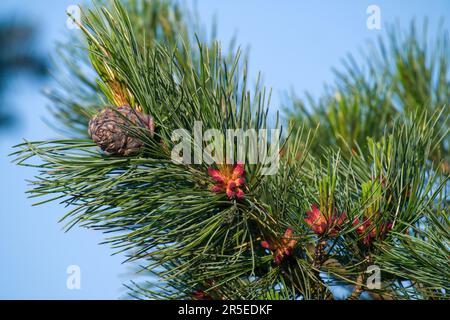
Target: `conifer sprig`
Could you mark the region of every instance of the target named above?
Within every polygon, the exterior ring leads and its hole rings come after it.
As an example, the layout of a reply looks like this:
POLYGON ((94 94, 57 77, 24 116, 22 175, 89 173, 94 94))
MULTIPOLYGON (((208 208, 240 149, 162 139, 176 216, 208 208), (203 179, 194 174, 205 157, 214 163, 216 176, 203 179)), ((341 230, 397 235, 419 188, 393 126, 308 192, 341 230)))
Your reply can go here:
MULTIPOLYGON (((68 229, 78 226, 99 230, 109 234, 105 242, 141 266, 141 271, 153 276, 156 281, 143 284, 130 283, 130 293, 134 298, 181 299, 338 299, 337 289, 349 285, 354 289, 346 296, 356 300, 366 290, 375 298, 448 298, 448 259, 449 255, 448 212, 448 176, 429 161, 446 143, 448 115, 444 107, 430 114, 417 112, 401 116, 381 133, 357 144, 346 143, 338 149, 317 129, 309 124, 281 135, 280 168, 274 176, 263 176, 261 164, 239 163, 216 166, 205 162, 181 164, 172 160, 171 154, 176 142, 172 140, 173 131, 181 128, 192 132, 196 122, 201 122, 204 128, 253 130, 270 129, 268 115, 270 94, 261 86, 248 90, 246 62, 238 51, 223 56, 219 43, 188 42, 187 38, 172 42, 180 18, 169 20, 173 7, 157 0, 157 18, 152 20, 132 0, 127 6, 113 0, 108 6, 99 5, 85 11, 82 22, 89 58, 97 75, 96 82, 89 85, 89 94, 55 99, 66 105, 57 111, 57 118, 73 131, 66 140, 27 142, 16 146, 15 160, 19 165, 37 168, 39 173, 30 184, 30 197, 45 197, 38 204, 57 200, 70 210, 62 219, 68 229), (130 123, 122 128, 143 142, 144 147, 137 155, 125 157, 105 154, 87 137, 79 138, 77 120, 82 111, 88 113, 95 100, 93 109, 124 104, 155 118, 155 132, 150 132, 130 123), (367 286, 367 268, 374 265, 381 267, 383 286, 375 290, 367 286), (147 22, 152 25, 153 35, 145 33, 147 22), (99 101, 87 97, 93 93, 99 94, 99 101), (165 37, 157 37, 160 27, 165 37), (317 143, 323 144, 318 155, 317 143)), ((188 142, 195 147, 204 148, 206 141, 200 145, 193 139, 188 142)), ((85 77, 77 73, 80 83, 85 83, 85 77)))

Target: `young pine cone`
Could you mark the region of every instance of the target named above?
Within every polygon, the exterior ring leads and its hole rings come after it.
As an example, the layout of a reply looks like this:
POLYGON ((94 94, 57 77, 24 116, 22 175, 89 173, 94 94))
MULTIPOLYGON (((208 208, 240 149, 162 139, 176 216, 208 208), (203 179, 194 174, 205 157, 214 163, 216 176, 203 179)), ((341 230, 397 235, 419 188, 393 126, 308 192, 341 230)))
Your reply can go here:
POLYGON ((149 130, 153 137, 154 131, 154 121, 152 117, 141 112, 134 110, 129 106, 121 106, 114 110, 108 107, 92 118, 89 123, 88 132, 90 136, 93 140, 102 150, 111 155, 128 156, 138 154, 144 144, 140 139, 133 136, 126 127, 138 126, 149 130))

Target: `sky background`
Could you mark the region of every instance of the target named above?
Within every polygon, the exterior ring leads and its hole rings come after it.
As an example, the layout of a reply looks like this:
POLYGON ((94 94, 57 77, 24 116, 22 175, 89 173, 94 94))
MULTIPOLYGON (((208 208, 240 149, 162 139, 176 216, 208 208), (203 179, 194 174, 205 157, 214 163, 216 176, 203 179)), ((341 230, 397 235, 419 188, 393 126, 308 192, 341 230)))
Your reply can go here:
MULTIPOLYGON (((58 137, 41 119, 49 117, 46 107, 48 103, 41 93, 43 87, 55 85, 49 80, 44 82, 31 79, 10 77, 6 98, 1 101, 19 119, 16 126, 0 133, 0 299, 111 299, 126 298, 126 291, 122 284, 133 278, 130 267, 122 263, 124 256, 111 256, 112 250, 104 245, 99 245, 104 236, 98 232, 76 228, 65 234, 57 220, 66 212, 64 207, 54 204, 32 207, 33 201, 26 198, 27 180, 37 173, 31 169, 16 167, 7 155, 11 152, 11 146, 21 142, 23 138, 34 140, 58 137), (67 275, 66 270, 69 265, 78 265, 81 270, 81 290, 69 290, 66 285, 67 275)), ((315 95, 319 94, 325 83, 333 80, 331 68, 339 66, 341 60, 348 53, 356 54, 367 45, 368 41, 386 33, 386 25, 397 21, 405 28, 413 18, 420 21, 427 16, 430 22, 430 34, 435 33, 439 18, 450 20, 450 0, 413 0, 379 1, 351 0, 336 1, 260 0, 199 0, 195 2, 202 22, 209 27, 216 16, 218 24, 218 38, 227 44, 235 33, 239 43, 245 48, 250 47, 250 74, 255 79, 258 71, 262 72, 265 84, 273 89, 272 109, 278 110, 283 94, 292 89, 300 95, 306 90, 315 95), (368 30, 366 26, 366 8, 372 4, 381 8, 382 30, 368 30)), ((55 41, 63 39, 71 32, 80 32, 66 28, 66 7, 79 2, 67 0, 1 0, 0 5, 0 19, 13 18, 19 21, 25 19, 38 24, 39 49, 48 55, 52 54, 55 41)), ((193 5, 194 1, 184 1, 189 5, 193 5)), ((448 30, 449 21, 444 23, 448 30)))

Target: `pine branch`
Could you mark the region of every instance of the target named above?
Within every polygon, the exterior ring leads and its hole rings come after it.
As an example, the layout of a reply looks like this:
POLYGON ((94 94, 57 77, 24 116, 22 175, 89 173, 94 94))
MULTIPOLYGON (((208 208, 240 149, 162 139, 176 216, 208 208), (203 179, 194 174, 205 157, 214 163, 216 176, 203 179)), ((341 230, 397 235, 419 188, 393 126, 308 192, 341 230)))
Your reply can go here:
MULTIPOLYGON (((437 36, 431 38, 428 33, 426 20, 423 24, 423 31, 419 32, 416 23, 412 22, 408 31, 404 32, 397 26, 391 26, 386 37, 370 44, 370 50, 362 55, 363 63, 358 64, 352 55, 347 56, 342 67, 334 69, 335 75, 335 82, 326 86, 324 93, 316 99, 308 94, 305 99, 301 99, 292 94, 285 109, 285 116, 299 124, 304 122, 312 128, 320 124, 318 138, 313 146, 314 153, 318 155, 322 154, 322 144, 335 145, 344 151, 356 152, 358 148, 365 148, 367 137, 378 139, 391 129, 397 118, 407 117, 420 112, 431 115, 443 109, 447 109, 450 102, 450 93, 448 84, 450 83, 448 31, 440 27, 437 31, 437 36)), ((441 166, 445 173, 449 174, 448 166, 450 154, 448 144, 442 139, 439 148, 429 155, 437 167, 441 166)), ((450 118, 442 117, 438 128, 443 131, 435 132, 441 139, 445 138, 450 126, 450 118)))
MULTIPOLYGON (((87 45, 87 53, 99 80, 94 85, 81 74, 75 75, 82 85, 90 84, 83 95, 55 99, 67 104, 57 116, 71 129, 82 128, 83 121, 77 122, 82 111, 88 114, 109 105, 114 109, 124 103, 136 114, 150 116, 155 128, 148 130, 118 112, 116 116, 125 121, 116 127, 125 138, 139 139, 143 146, 136 154, 126 156, 104 152, 88 137, 79 138, 74 130, 66 140, 28 142, 18 145, 14 157, 19 165, 37 168, 40 172, 30 184, 29 196, 43 198, 39 204, 57 200, 70 210, 62 219, 68 230, 76 225, 102 231, 109 235, 105 241, 117 252, 126 252, 128 261, 137 261, 142 267, 141 271, 154 276, 154 282, 128 285, 134 298, 168 299, 332 299, 334 288, 351 285, 357 289, 349 298, 359 298, 365 288, 361 276, 372 263, 383 269, 383 287, 370 293, 382 297, 405 298, 447 298, 448 274, 432 272, 444 268, 448 263, 448 175, 437 170, 428 159, 440 151, 448 130, 448 116, 442 108, 431 114, 418 112, 400 117, 381 133, 375 135, 362 145, 350 143, 340 150, 330 145, 317 155, 317 143, 324 143, 321 129, 309 130, 310 123, 297 130, 291 127, 285 135, 279 133, 282 144, 277 175, 262 175, 263 165, 250 163, 210 164, 203 160, 198 163, 180 163, 172 160, 171 152, 177 143, 171 139, 173 131, 184 127, 191 135, 187 141, 195 148, 205 149, 207 141, 196 142, 192 133, 196 121, 225 134, 227 129, 255 130, 270 129, 267 118, 270 95, 260 84, 251 90, 247 89, 247 72, 239 51, 223 57, 219 43, 206 44, 198 40, 195 46, 188 41, 175 45, 169 39, 148 44, 143 26, 152 21, 167 34, 172 34, 172 25, 163 19, 174 9, 158 1, 158 20, 148 20, 144 10, 114 1, 107 6, 99 5, 85 11, 82 27, 87 45), (103 97, 95 102, 88 97, 95 93, 103 97)), ((250 147, 244 143, 233 148, 248 151, 250 147)), ((337 141, 339 128, 333 127, 333 141, 337 141)), ((275 129, 281 129, 277 119, 275 129)))

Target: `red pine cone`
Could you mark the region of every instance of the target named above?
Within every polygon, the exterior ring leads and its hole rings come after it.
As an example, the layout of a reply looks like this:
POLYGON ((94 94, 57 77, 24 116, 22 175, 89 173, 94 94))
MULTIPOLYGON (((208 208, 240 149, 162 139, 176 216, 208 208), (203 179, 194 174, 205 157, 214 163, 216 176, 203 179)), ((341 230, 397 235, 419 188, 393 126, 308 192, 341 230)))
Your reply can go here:
POLYGON ((310 211, 307 212, 307 218, 304 219, 306 223, 310 226, 315 233, 320 236, 327 234, 332 237, 337 235, 340 227, 344 222, 347 217, 346 212, 341 213, 338 217, 335 213, 332 217, 328 217, 321 212, 317 207, 317 206, 313 204, 310 211))
POLYGON ((284 236, 280 240, 276 241, 262 241, 261 244, 262 247, 269 250, 273 253, 274 257, 274 261, 277 266, 282 262, 284 258, 291 256, 297 243, 297 239, 293 236, 294 232, 292 229, 288 228, 285 232, 284 236))
POLYGON ((245 171, 243 162, 239 162, 233 166, 222 165, 219 171, 209 167, 208 172, 209 176, 214 180, 215 184, 212 188, 212 191, 216 193, 221 193, 225 192, 230 200, 235 198, 242 199, 245 195, 242 189, 245 183, 245 171))

